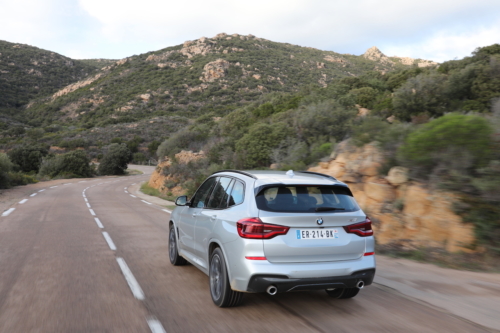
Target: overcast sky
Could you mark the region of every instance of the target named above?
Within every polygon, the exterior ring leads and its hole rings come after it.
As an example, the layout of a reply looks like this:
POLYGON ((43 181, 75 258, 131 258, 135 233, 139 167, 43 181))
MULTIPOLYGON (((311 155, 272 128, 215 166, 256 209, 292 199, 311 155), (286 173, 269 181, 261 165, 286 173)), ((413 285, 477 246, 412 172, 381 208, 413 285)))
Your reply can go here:
POLYGON ((395 55, 434 60, 440 62, 469 55, 477 47, 500 43, 500 0, 262 0, 243 1, 239 0, 142 0, 138 1, 122 0, 0 0, 0 40, 29 44, 74 58, 106 58, 117 59, 159 49, 203 37, 212 37, 221 32, 255 35, 270 40, 359 55, 373 45, 389 56, 395 55))

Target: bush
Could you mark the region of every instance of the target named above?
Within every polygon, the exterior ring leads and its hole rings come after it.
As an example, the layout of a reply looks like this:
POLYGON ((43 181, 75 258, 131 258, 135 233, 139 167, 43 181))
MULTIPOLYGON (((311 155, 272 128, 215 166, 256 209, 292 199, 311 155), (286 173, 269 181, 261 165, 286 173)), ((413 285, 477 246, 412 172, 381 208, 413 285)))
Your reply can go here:
POLYGON ((39 174, 42 176, 47 176, 51 178, 60 177, 68 178, 77 177, 90 177, 94 174, 90 165, 90 161, 85 152, 80 150, 77 150, 63 154, 49 157, 44 159, 41 165, 39 174))
POLYGON ((125 144, 114 143, 110 145, 107 152, 103 157, 99 165, 98 170, 99 174, 104 175, 120 175, 124 174, 128 164, 132 158, 132 154, 125 144))
POLYGON ((401 156, 408 161, 409 165, 414 167, 423 175, 429 175, 438 167, 447 172, 455 171, 461 173, 465 173, 474 169, 485 166, 488 162, 490 158, 490 150, 492 142, 492 129, 486 119, 482 117, 473 115, 449 114, 423 125, 420 129, 419 129, 409 135, 405 143, 400 149, 401 156))
POLYGON ((13 165, 9 158, 7 154, 3 153, 0 153, 0 188, 8 188, 10 184, 9 179, 8 173, 13 169, 13 165))
POLYGON ((38 146, 23 146, 12 149, 8 152, 8 156, 13 163, 19 166, 20 170, 24 172, 33 172, 38 173, 43 157, 48 154, 48 149, 44 147, 38 146))

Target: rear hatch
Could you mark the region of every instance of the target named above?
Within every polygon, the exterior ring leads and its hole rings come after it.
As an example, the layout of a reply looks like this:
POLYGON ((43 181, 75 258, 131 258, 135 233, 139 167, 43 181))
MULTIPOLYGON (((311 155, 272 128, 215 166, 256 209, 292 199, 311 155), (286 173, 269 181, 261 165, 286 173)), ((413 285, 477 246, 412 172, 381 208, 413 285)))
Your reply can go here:
POLYGON ((355 201, 349 189, 343 186, 283 185, 268 186, 261 190, 256 197, 257 205, 259 209, 259 217, 263 223, 285 226, 290 228, 286 235, 282 235, 263 240, 265 257, 271 262, 279 263, 320 262, 350 260, 362 257, 365 251, 365 238, 345 231, 344 226, 364 221, 366 217, 355 201))

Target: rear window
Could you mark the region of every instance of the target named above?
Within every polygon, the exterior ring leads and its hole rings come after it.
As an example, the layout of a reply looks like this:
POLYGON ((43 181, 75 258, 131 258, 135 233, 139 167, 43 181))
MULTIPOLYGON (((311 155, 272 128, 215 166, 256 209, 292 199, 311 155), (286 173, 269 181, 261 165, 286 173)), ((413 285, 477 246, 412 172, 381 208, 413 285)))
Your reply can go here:
POLYGON ((298 186, 278 186, 268 187, 260 191, 256 198, 257 205, 260 210, 275 212, 346 212, 352 212, 360 209, 350 192, 347 188, 339 186, 298 186))

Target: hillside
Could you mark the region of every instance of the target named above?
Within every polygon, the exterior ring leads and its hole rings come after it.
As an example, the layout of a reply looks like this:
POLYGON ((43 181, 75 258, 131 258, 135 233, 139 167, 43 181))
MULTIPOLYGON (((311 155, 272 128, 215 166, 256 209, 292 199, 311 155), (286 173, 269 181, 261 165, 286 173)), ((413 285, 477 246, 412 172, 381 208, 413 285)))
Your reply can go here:
POLYGON ((85 63, 78 60, 74 60, 55 53, 24 44, 16 44, 0 40, 0 116, 16 116, 20 111, 20 107, 24 106, 31 100, 51 94, 69 84, 80 80, 86 77, 96 69, 95 65, 85 63))
POLYGON ((148 53, 123 59, 105 67, 91 77, 61 90, 49 97, 31 104, 26 111, 27 118, 32 126, 45 126, 55 123, 76 125, 88 128, 105 126, 118 123, 129 123, 156 116, 166 116, 176 114, 192 118, 211 112, 216 116, 221 116, 270 92, 296 92, 303 87, 326 87, 335 79, 350 76, 357 76, 370 71, 388 72, 412 66, 415 62, 370 54, 362 56, 346 55, 288 44, 274 42, 253 36, 219 34, 212 38, 202 38, 179 45, 148 53))

